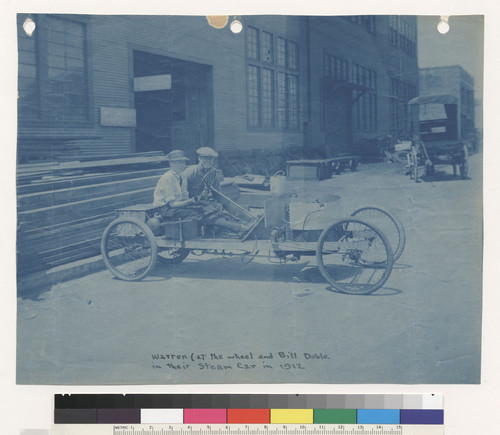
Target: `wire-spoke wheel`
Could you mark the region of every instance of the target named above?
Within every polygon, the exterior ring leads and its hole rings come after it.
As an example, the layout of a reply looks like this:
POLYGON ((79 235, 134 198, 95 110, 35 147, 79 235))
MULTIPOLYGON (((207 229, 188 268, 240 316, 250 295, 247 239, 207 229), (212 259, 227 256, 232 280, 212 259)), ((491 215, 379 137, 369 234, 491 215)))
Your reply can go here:
POLYGON ((393 266, 393 256, 391 246, 385 235, 372 224, 358 218, 346 218, 336 222, 323 231, 318 241, 316 255, 318 266, 322 274, 335 290, 350 294, 369 294, 382 287, 389 277, 393 266))
POLYGON ((410 169, 411 173, 410 174, 410 178, 417 182, 419 181, 418 164, 418 156, 416 151, 415 148, 412 148, 410 154, 410 169))
POLYGON ((375 225, 377 229, 382 231, 389 241, 393 252, 394 261, 397 261, 400 257, 405 247, 406 241, 406 234, 402 223, 398 217, 390 212, 379 207, 371 206, 366 206, 361 208, 360 208, 351 213, 351 216, 361 219, 375 225))
POLYGON ((463 159, 459 166, 460 175, 462 179, 466 179, 468 176, 468 167, 469 169, 468 162, 468 150, 466 146, 464 144, 463 159))
POLYGON ((149 227, 143 222, 134 218, 123 217, 115 220, 108 225, 103 234, 101 241, 101 251, 105 265, 115 276, 123 280, 132 281, 142 280, 152 269, 155 265, 157 257, 157 247, 155 237, 149 227))

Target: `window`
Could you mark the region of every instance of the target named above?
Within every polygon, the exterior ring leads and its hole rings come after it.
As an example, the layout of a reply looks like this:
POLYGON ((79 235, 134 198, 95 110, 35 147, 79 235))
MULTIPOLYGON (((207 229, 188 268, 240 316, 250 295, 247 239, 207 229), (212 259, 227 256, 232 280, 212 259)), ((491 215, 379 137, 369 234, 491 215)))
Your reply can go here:
POLYGON ((260 70, 258 66, 249 65, 248 68, 248 122, 249 126, 256 127, 260 126, 260 82, 259 80, 260 76, 259 74, 260 70))
POLYGON ((248 27, 246 45, 247 70, 248 108, 248 126, 252 128, 258 128, 270 129, 274 128, 287 129, 299 129, 299 48, 297 43, 282 37, 275 37, 272 33, 260 30, 252 26, 248 27))
POLYGON ((262 62, 272 64, 274 61, 274 52, 273 35, 270 33, 266 32, 262 32, 262 62))
POLYGON ((20 49, 19 73, 20 109, 24 111, 23 115, 34 116, 57 123, 69 120, 85 120, 88 116, 88 101, 86 45, 86 23, 50 15, 39 15, 35 17, 37 27, 31 38, 26 36, 22 30, 22 23, 25 17, 20 15, 19 45, 20 49))
POLYGON ((331 77, 338 80, 344 81, 348 81, 348 61, 328 54, 324 54, 324 73, 325 77, 331 77))
POLYGON ((87 113, 87 101, 85 41, 86 41, 85 24, 79 22, 47 16, 44 21, 48 37, 46 42, 47 56, 47 86, 46 103, 51 119, 55 121, 62 121, 67 118, 85 118, 87 113))
POLYGON ((34 118, 39 116, 40 99, 38 77, 38 62, 37 58, 38 46, 38 32, 34 32, 30 38, 24 31, 22 26, 27 16, 23 14, 18 14, 17 20, 18 32, 18 91, 19 95, 18 106, 21 117, 34 118))
POLYGON ((274 124, 274 71, 270 69, 262 69, 262 127, 272 127, 274 124))
POLYGON ((344 18, 351 22, 359 25, 365 28, 365 30, 369 32, 370 33, 375 34, 376 30, 375 20, 375 16, 373 15, 356 15, 354 16, 346 16, 342 17, 344 18))
POLYGON ((353 127, 355 130, 368 132, 377 130, 377 93, 376 72, 372 70, 353 63, 352 66, 352 82, 359 85, 360 89, 353 91, 353 127))
POLYGON ((415 97, 417 92, 415 86, 404 82, 396 78, 391 78, 391 127, 395 136, 406 136, 409 132, 409 115, 408 102, 415 97))
POLYGON ((247 34, 247 58, 252 59, 257 59, 259 58, 258 53, 259 41, 258 36, 259 38, 259 31, 256 29, 252 27, 248 27, 247 34))
POLYGON ((416 56, 416 26, 406 18, 399 16, 389 16, 389 30, 388 34, 390 42, 393 46, 398 48, 412 57, 416 56))

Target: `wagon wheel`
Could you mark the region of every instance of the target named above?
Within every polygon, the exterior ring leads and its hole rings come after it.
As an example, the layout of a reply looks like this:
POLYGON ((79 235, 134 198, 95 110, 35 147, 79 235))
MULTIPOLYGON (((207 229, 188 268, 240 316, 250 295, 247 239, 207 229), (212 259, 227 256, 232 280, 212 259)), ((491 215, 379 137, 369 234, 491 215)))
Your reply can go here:
POLYGON ((366 206, 361 208, 360 208, 351 213, 351 216, 358 218, 373 224, 382 231, 389 241, 391 247, 393 252, 394 262, 398 260, 404 249, 406 241, 405 231, 403 225, 398 217, 381 208, 373 206, 366 206))
POLYGON ((338 291, 349 294, 369 294, 382 287, 389 277, 391 273, 394 261, 391 246, 385 235, 372 224, 356 218, 346 218, 336 222, 322 232, 317 245, 316 257, 319 269, 326 280, 338 291))
POLYGON ((391 156, 394 160, 398 162, 403 163, 407 162, 408 158, 409 151, 405 150, 401 151, 397 151, 391 154, 391 156))
POLYGON ((153 268, 156 262, 157 256, 157 247, 155 237, 149 227, 143 222, 137 219, 128 217, 124 217, 115 220, 108 225, 103 234, 101 241, 101 251, 105 265, 118 278, 129 281, 135 281, 140 280, 146 276, 153 268))
POLYGON ((460 164, 459 169, 461 178, 466 179, 468 176, 468 150, 466 146, 464 144, 464 154, 462 162, 460 164))
POLYGON ((181 262, 190 254, 190 249, 182 248, 169 248, 163 249, 158 250, 158 261, 163 264, 176 264, 181 262))
POLYGON ((415 148, 413 147, 410 153, 409 152, 410 166, 410 178, 416 180, 414 181, 418 183, 418 156, 415 148))
POLYGON ((412 153, 410 150, 407 154, 407 163, 409 171, 410 179, 412 179, 414 178, 413 167, 413 162, 412 153))

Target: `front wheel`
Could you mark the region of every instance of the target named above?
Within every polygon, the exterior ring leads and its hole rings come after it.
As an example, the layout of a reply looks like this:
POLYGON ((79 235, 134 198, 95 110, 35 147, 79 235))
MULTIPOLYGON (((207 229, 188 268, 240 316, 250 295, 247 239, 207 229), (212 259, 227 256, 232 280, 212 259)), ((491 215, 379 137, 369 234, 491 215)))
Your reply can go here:
POLYGON ((366 206, 361 208, 360 208, 351 213, 351 216, 358 218, 373 224, 382 231, 389 241, 393 252, 394 261, 397 261, 400 257, 405 247, 406 239, 405 231, 403 225, 397 216, 381 208, 373 206, 366 206))
POLYGON ((324 277, 336 291, 349 294, 369 294, 383 286, 390 276, 394 260, 391 246, 385 235, 372 224, 358 218, 346 218, 336 222, 322 232, 317 244, 316 257, 319 269, 324 277))
POLYGON ((135 281, 143 279, 154 267, 157 259, 157 247, 155 237, 149 227, 143 222, 134 218, 124 217, 115 220, 108 225, 103 234, 101 241, 101 251, 105 265, 117 278, 128 281, 135 281))
POLYGON ((466 146, 464 146, 464 154, 462 162, 460 164, 459 169, 461 178, 466 179, 468 176, 468 150, 466 146))

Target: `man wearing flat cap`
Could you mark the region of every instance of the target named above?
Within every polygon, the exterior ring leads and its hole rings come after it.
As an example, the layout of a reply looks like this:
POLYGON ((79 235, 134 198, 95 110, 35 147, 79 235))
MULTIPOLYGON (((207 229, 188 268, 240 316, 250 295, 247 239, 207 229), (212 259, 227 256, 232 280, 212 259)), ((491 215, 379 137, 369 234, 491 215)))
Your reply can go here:
POLYGON ((190 166, 184 171, 183 176, 187 183, 187 187, 190 198, 198 197, 204 193, 208 195, 206 188, 208 186, 215 188, 216 190, 220 190, 219 172, 214 167, 216 157, 218 157, 218 153, 210 147, 201 147, 196 151, 198 156, 199 162, 197 165, 190 166))

